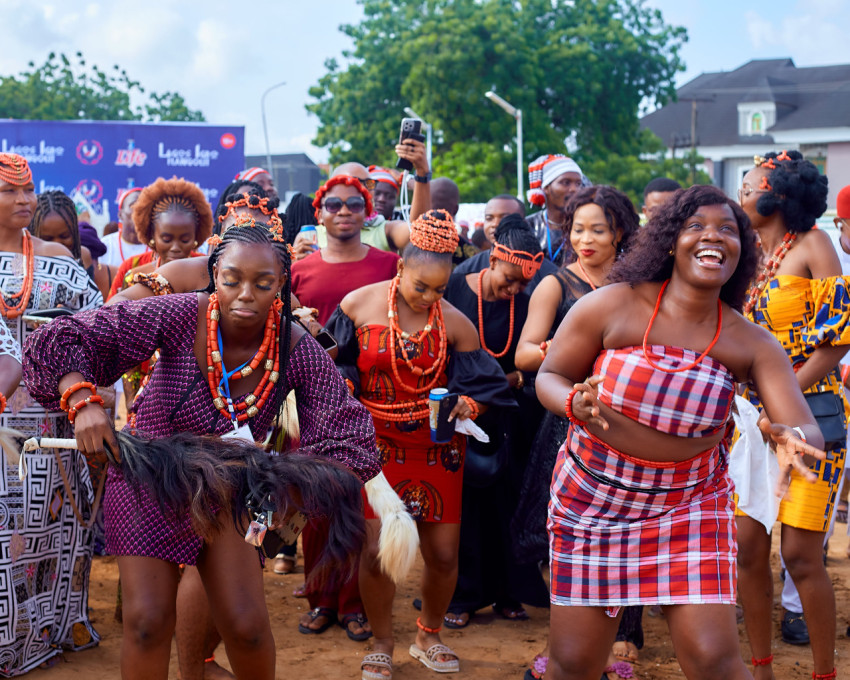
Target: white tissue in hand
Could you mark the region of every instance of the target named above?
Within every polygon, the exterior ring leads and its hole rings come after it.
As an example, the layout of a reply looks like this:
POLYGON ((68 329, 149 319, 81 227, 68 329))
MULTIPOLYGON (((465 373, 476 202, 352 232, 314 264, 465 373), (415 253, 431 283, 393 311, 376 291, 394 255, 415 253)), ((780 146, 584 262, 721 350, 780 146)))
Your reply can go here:
POLYGON ((758 423, 759 414, 757 409, 747 400, 740 396, 735 396, 738 413, 732 413, 740 436, 731 449, 730 456, 729 474, 735 484, 739 509, 763 525, 769 534, 778 516, 780 498, 775 494, 780 474, 778 462, 768 444, 764 442, 758 423))
POLYGON ((456 423, 455 431, 464 434, 471 436, 483 443, 489 443, 490 439, 488 435, 470 419, 458 419, 456 423))

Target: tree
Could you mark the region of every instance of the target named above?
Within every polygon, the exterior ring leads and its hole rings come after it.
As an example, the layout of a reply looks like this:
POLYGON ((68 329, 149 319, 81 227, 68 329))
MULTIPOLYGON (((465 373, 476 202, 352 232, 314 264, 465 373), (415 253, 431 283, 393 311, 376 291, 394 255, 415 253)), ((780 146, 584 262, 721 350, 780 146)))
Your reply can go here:
POLYGON ((159 94, 152 92, 138 105, 132 101, 147 93, 139 82, 132 79, 116 64, 108 74, 94 65, 88 67, 82 54, 77 51, 74 63, 64 54, 57 55, 51 52, 44 64, 36 68, 33 62, 29 62, 29 69, 15 76, 0 77, 0 118, 48 120, 136 120, 159 121, 205 121, 202 112, 188 109, 180 94, 169 92, 159 94))
POLYGON ((689 151, 684 154, 684 158, 667 158, 663 141, 647 129, 643 129, 639 136, 639 150, 637 154, 601 154, 578 157, 583 171, 594 183, 612 185, 627 194, 638 210, 643 201, 643 189, 650 180, 659 177, 667 177, 675 180, 684 186, 695 184, 711 184, 711 177, 697 167, 705 160, 694 152, 689 151))
MULTIPOLYGON (((491 88, 523 111, 524 137, 523 159, 526 163, 542 153, 564 152, 565 139, 573 134, 581 152, 590 155, 626 155, 639 153, 638 112, 642 103, 661 104, 674 96, 673 75, 683 69, 678 50, 686 38, 684 29, 666 26, 659 11, 646 8, 643 0, 362 0, 364 19, 357 25, 344 25, 340 29, 354 40, 354 49, 345 53, 346 67, 333 60, 326 62, 327 72, 309 92, 315 101, 306 107, 319 118, 320 127, 314 143, 329 149, 331 163, 356 159, 366 162, 390 162, 403 107, 411 106, 440 132, 435 150, 435 168, 457 168, 470 160, 471 149, 490 150, 503 158, 498 183, 513 187, 515 152, 499 153, 514 138, 515 122, 482 96, 491 88)), ((465 201, 492 196, 492 190, 481 192, 482 180, 470 174, 470 181, 461 185, 465 201)), ((478 161, 490 167, 494 158, 487 156, 478 161)))

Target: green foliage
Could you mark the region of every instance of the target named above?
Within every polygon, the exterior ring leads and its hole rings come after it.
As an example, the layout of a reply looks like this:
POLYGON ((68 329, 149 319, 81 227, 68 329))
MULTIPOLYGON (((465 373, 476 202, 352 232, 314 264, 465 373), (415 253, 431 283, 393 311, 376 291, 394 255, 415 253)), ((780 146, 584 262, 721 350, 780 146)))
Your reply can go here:
POLYGON ((457 142, 434 159, 433 175, 449 177, 457 182, 463 202, 485 202, 495 195, 511 192, 511 187, 515 188, 515 155, 501 150, 494 145, 481 142, 457 142))
MULTIPOLYGON (((389 160, 405 106, 418 111, 436 130, 434 169, 468 176, 461 188, 465 201, 483 190, 476 172, 459 167, 465 161, 477 167, 492 167, 506 144, 514 143, 515 121, 483 96, 491 88, 523 112, 524 163, 544 153, 564 152, 564 140, 573 134, 584 155, 639 154, 638 111, 641 103, 663 103, 674 96, 673 75, 683 69, 678 50, 686 38, 684 29, 665 25, 659 11, 645 7, 643 0, 360 0, 365 18, 357 25, 344 25, 340 29, 354 41, 354 50, 345 53, 346 66, 329 59, 326 73, 309 92, 315 101, 306 107, 319 118, 320 127, 314 143, 329 149, 331 163, 357 159, 365 163, 389 160)), ((514 148, 491 179, 502 189, 515 190, 514 148)))
POLYGON ((585 174, 596 184, 606 184, 614 186, 627 194, 639 211, 643 201, 643 190, 650 180, 659 177, 666 177, 676 180, 684 187, 694 184, 712 184, 709 174, 697 168, 704 160, 701 156, 684 150, 682 156, 674 159, 665 157, 665 148, 661 139, 645 128, 638 137, 638 154, 615 154, 582 155, 578 159, 585 174))
POLYGON ((99 69, 96 65, 88 66, 82 54, 78 51, 73 62, 64 54, 57 55, 51 52, 43 65, 37 67, 30 61, 29 69, 15 76, 0 76, 0 118, 40 120, 135 120, 158 121, 204 121, 203 113, 189 109, 180 94, 168 92, 161 94, 150 92, 142 103, 133 103, 145 95, 145 89, 116 65, 107 73, 99 69))

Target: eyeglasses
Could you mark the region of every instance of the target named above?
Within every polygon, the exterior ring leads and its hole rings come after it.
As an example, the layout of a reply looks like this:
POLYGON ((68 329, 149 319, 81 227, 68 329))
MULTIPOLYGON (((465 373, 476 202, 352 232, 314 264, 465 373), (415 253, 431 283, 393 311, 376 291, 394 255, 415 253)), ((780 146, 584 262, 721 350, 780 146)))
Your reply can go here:
POLYGON ((766 193, 767 190, 761 189, 754 189, 750 186, 746 186, 739 189, 738 192, 739 197, 745 197, 750 195, 753 193, 766 193))
POLYGON ((345 204, 351 213, 362 213, 365 209, 365 201, 363 197, 359 196, 352 196, 345 201, 336 197, 331 197, 324 200, 323 207, 328 212, 334 214, 339 212, 345 204))

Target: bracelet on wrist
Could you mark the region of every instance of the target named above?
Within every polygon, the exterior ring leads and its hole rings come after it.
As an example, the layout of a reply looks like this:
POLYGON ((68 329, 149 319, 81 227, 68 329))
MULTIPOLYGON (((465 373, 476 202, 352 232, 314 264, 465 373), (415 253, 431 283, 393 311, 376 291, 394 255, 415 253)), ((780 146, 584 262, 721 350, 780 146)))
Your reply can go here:
POLYGON ((582 426, 586 424, 586 422, 579 419, 573 414, 572 407, 572 402, 576 394, 580 391, 574 387, 566 398, 565 405, 565 414, 571 423, 582 426))
POLYGON ((792 429, 804 443, 807 443, 807 438, 804 432, 801 427, 797 426, 792 428, 792 429))
POLYGON ((89 389, 93 395, 96 395, 97 389, 95 385, 87 381, 80 381, 67 388, 63 393, 60 400, 60 409, 67 412, 69 411, 69 401, 72 395, 82 389, 89 389))
POLYGON ((469 417, 470 420, 474 420, 478 417, 480 410, 477 403, 472 398, 465 395, 460 395, 460 399, 464 401, 470 409, 471 413, 469 417))
POLYGON ((516 388, 521 390, 524 386, 525 382, 523 372, 517 369, 515 372, 517 377, 516 388))
POLYGON ((73 426, 78 411, 88 405, 95 403, 104 406, 104 401, 102 397, 96 394, 87 397, 68 409, 68 417, 69 421, 73 426))
POLYGON ((545 359, 549 348, 551 344, 551 340, 547 340, 540 343, 539 348, 541 359, 545 359))
POLYGON ((5 411, 7 404, 7 400, 5 396, 1 391, 0 393, 0 414, 1 414, 5 411))

